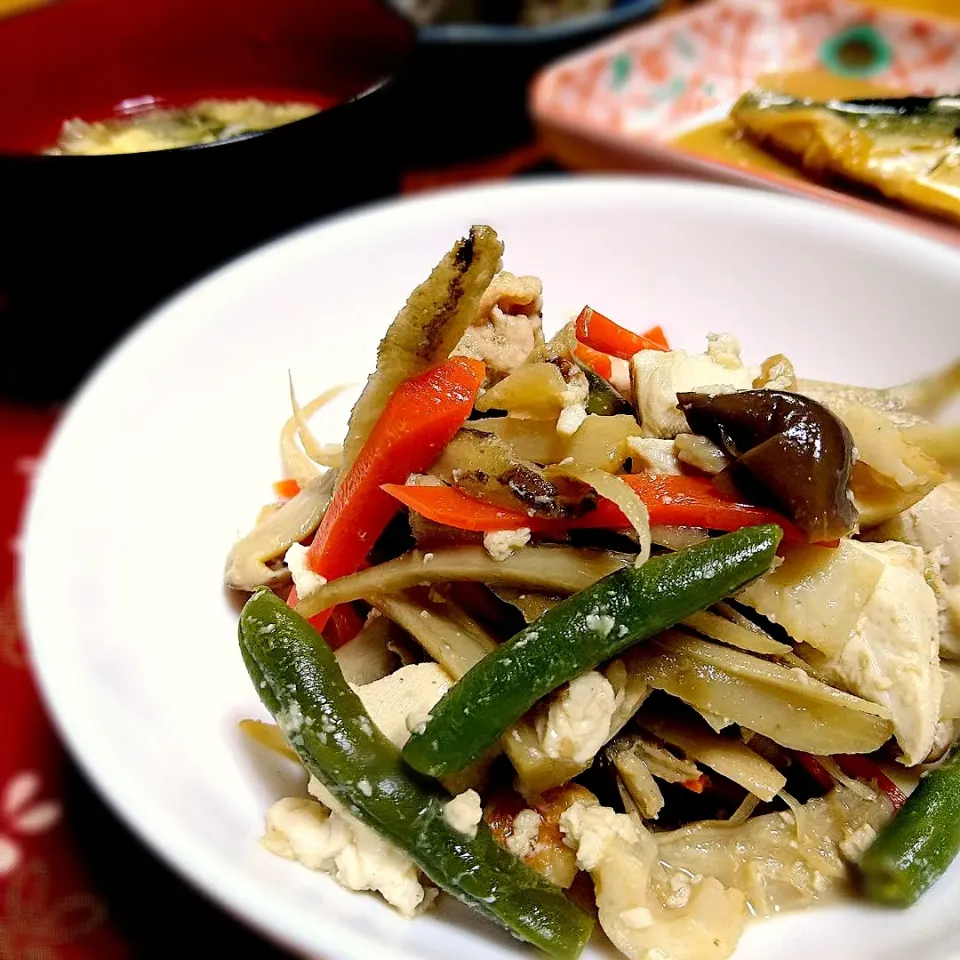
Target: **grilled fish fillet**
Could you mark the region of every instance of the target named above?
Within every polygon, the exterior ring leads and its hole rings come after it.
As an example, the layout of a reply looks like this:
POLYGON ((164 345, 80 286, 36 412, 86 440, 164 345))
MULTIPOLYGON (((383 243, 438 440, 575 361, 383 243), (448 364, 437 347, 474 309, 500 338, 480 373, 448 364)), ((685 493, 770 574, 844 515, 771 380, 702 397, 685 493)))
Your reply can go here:
POLYGON ((834 176, 870 187, 889 198, 919 210, 960 222, 960 96, 886 98, 819 101, 792 97, 761 88, 743 95, 731 111, 731 118, 748 138, 816 177, 834 176))

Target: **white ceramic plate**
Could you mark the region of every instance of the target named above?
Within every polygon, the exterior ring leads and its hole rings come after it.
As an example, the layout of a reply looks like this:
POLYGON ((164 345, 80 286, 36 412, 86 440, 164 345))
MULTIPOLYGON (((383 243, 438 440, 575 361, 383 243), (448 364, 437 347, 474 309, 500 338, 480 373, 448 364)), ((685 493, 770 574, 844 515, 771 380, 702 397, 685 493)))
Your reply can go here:
MULTIPOLYGON (((407 923, 371 895, 349 894, 329 879, 272 856, 258 845, 265 809, 297 784, 295 776, 242 740, 235 726, 243 716, 265 716, 245 673, 236 646, 236 607, 220 585, 224 558, 235 537, 248 528, 279 475, 277 434, 289 411, 286 378, 289 367, 303 399, 336 382, 359 381, 370 370, 378 340, 409 292, 473 221, 494 224, 506 243, 506 268, 543 277, 547 322, 555 327, 587 302, 636 329, 662 322, 675 345, 701 349, 705 332, 736 332, 750 361, 784 350, 804 375, 881 385, 919 374, 960 353, 960 260, 946 249, 819 205, 732 188, 652 180, 571 178, 452 192, 380 206, 296 233, 218 271, 160 309, 117 349, 71 405, 45 458, 29 512, 22 586, 32 654, 46 698, 66 741, 110 803, 160 855, 224 907, 295 951, 334 960, 490 960, 523 954, 515 941, 450 902, 434 916, 407 923)), ((907 913, 878 912, 858 905, 795 914, 750 929, 737 956, 743 960, 833 958, 951 957, 960 954, 956 915, 960 870, 954 870, 920 906, 907 913)), ((314 422, 325 439, 342 437, 349 400, 314 422)))

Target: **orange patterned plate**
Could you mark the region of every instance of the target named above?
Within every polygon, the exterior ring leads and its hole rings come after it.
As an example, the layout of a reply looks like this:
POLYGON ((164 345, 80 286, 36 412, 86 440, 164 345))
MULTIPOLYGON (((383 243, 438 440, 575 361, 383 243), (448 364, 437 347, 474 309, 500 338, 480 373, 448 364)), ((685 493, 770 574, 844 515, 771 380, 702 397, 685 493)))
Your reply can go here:
POLYGON ((813 91, 789 86, 816 84, 818 95, 863 96, 869 91, 923 95, 960 92, 960 24, 945 19, 880 9, 846 0, 715 0, 690 12, 636 28, 552 65, 537 77, 531 91, 531 109, 547 151, 568 166, 587 169, 666 171, 802 195, 867 213, 960 247, 960 227, 912 212, 884 200, 808 181, 756 148, 731 144, 721 124, 735 100, 764 76, 775 74, 797 94, 813 91))

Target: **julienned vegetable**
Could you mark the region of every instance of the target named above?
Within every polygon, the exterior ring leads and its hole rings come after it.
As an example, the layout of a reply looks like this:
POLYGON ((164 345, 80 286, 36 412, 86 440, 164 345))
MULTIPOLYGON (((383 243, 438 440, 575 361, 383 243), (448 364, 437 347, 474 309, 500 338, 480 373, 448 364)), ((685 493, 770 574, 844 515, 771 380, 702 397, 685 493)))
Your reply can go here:
MULTIPOLYGON (((778 523, 788 540, 805 540, 805 536, 788 520, 774 510, 743 503, 717 489, 707 477, 636 474, 620 478, 639 496, 649 511, 651 524, 693 526, 729 532, 747 526, 768 523, 778 523)), ((631 525, 614 503, 600 499, 596 509, 578 518, 547 519, 508 509, 467 496, 456 489, 438 486, 407 486, 388 483, 383 489, 410 509, 435 522, 463 530, 484 531, 527 528, 534 532, 562 532, 569 529, 625 529, 631 525)))
POLYGON ((316 612, 339 604, 433 583, 475 582, 523 587, 535 590, 552 589, 564 594, 573 593, 588 586, 629 562, 624 555, 602 550, 543 545, 527 547, 505 560, 494 560, 482 546, 462 546, 437 549, 428 553, 415 550, 389 561, 326 583, 299 604, 296 612, 311 619, 316 612))
POLYGON ((599 376, 608 381, 612 378, 612 362, 609 355, 596 350, 584 343, 578 343, 574 351, 574 357, 581 366, 587 366, 599 376))
MULTIPOLYGON (((383 484, 403 480, 411 473, 428 467, 469 416, 485 374, 484 364, 462 357, 456 357, 400 384, 388 400, 381 415, 356 459, 340 482, 307 553, 307 563, 315 573, 328 579, 334 579, 356 571, 397 510, 396 501, 380 489, 383 484)), ((327 610, 314 614, 314 625, 321 630, 329 615, 327 610)), ((292 607, 299 601, 294 592, 289 601, 292 607)))
POLYGON ((557 605, 477 664, 432 709, 424 729, 413 734, 403 751, 408 763, 425 774, 441 775, 459 771, 475 760, 536 702, 566 682, 696 611, 710 606, 769 569, 783 532, 773 524, 740 530, 678 553, 657 557, 641 567, 620 570, 557 605))
POLYGON ((949 757, 939 766, 925 775, 896 816, 880 833, 861 861, 860 870, 863 887, 868 897, 877 902, 893 906, 908 906, 915 902, 946 870, 960 851, 960 749, 956 746, 949 757))
POLYGON ((659 326, 653 328, 645 334, 637 334, 620 326, 602 314, 585 305, 576 321, 576 339, 597 351, 628 360, 639 351, 650 349, 665 351, 670 349, 662 330, 659 326))
POLYGON ((802 395, 775 390, 755 390, 724 394, 678 393, 678 404, 694 433, 705 435, 735 459, 728 469, 739 487, 785 512, 814 543, 848 535, 856 526, 858 513, 849 495, 855 448, 847 427, 823 405, 802 395))
POLYGON ((241 650, 255 689, 305 766, 351 812, 410 857, 435 884, 521 938, 558 958, 577 958, 590 936, 593 922, 557 888, 504 849, 482 822, 473 839, 451 827, 444 816, 444 804, 452 798, 439 784, 420 777, 406 767, 397 748, 373 725, 361 702, 344 679, 333 653, 319 632, 269 591, 255 592, 242 610, 239 634, 241 650))

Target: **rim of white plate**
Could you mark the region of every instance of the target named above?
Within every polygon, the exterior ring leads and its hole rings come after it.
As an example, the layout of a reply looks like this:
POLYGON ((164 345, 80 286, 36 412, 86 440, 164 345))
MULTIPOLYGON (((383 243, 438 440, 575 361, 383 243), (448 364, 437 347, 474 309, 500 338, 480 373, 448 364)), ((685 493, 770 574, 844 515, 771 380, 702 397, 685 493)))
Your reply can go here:
MULTIPOLYGON (((100 396, 123 378, 124 367, 170 339, 177 339, 239 275, 268 282, 274 267, 305 242, 321 249, 373 229, 391 229, 421 218, 472 216, 481 202, 495 216, 497 207, 567 203, 579 207, 615 202, 625 208, 627 193, 636 204, 654 196, 662 203, 666 192, 678 206, 694 204, 702 211, 711 209, 743 219, 771 216, 781 220, 784 230, 810 228, 901 262, 924 260, 926 269, 958 271, 960 255, 949 248, 854 213, 805 200, 730 185, 614 174, 564 177, 542 176, 519 181, 452 189, 376 203, 291 232, 249 252, 193 283, 151 312, 115 346, 77 392, 54 430, 28 503, 23 531, 19 586, 27 644, 40 692, 58 733, 97 791, 124 823, 163 861, 213 902, 275 942, 304 955, 318 951, 316 932, 325 922, 318 914, 306 926, 298 909, 285 906, 282 899, 267 897, 256 877, 231 871, 221 857, 198 845, 192 835, 151 792, 149 783, 128 770, 84 709, 84 697, 58 659, 57 650, 71 631, 69 612, 50 602, 51 584, 43 580, 46 552, 57 548, 57 488, 63 481, 60 459, 70 459, 69 439, 83 429, 100 396)), ((336 956, 355 960, 397 960, 398 952, 370 942, 351 928, 337 924, 336 956)))

